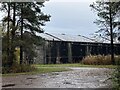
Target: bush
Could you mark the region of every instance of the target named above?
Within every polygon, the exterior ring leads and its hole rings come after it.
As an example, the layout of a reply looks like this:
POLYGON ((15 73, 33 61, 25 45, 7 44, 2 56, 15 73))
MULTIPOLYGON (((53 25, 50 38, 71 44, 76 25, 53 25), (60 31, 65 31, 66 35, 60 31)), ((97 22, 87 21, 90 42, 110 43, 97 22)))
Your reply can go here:
POLYGON ((10 67, 2 67, 2 72, 3 74, 10 73, 17 73, 26 72, 30 72, 35 70, 37 69, 33 66, 24 64, 19 65, 21 64, 15 64, 10 67))
MULTIPOLYGON (((83 64, 92 65, 111 65, 112 64, 111 60, 111 56, 109 55, 105 56, 101 55, 89 55, 91 56, 86 56, 82 61, 83 64)), ((119 60, 120 56, 115 56, 115 61, 117 62, 119 60)))
POLYGON ((2 53, 2 66, 7 66, 8 62, 7 57, 8 59, 7 54, 3 53, 2 53))
POLYGON ((116 90, 120 90, 120 57, 119 59, 118 57, 117 66, 114 73, 113 74, 113 88, 116 90))

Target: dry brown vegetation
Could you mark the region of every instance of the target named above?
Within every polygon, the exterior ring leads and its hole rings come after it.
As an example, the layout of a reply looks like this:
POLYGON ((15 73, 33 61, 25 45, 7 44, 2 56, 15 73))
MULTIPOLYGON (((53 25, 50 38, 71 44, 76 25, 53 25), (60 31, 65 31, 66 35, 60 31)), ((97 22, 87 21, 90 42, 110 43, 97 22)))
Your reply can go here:
MULTIPOLYGON (((83 64, 92 65, 111 65, 112 64, 111 60, 111 56, 109 55, 106 56, 102 55, 88 55, 90 56, 86 56, 82 61, 83 64)), ((115 56, 115 58, 116 64, 119 59, 120 61, 120 56, 115 56)))

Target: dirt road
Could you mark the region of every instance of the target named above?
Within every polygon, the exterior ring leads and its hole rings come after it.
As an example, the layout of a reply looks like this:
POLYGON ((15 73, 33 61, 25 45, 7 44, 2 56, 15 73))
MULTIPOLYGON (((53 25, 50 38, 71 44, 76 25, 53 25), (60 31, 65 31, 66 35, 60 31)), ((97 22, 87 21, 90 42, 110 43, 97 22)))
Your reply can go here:
POLYGON ((49 73, 45 74, 29 75, 23 75, 8 77, 3 77, 2 80, 3 78, 2 84, 3 82, 3 86, 15 88, 22 88, 20 87, 25 88, 106 88, 111 87, 112 84, 109 78, 112 77, 109 75, 113 72, 112 71, 111 69, 101 68, 86 68, 78 67, 80 68, 74 67, 75 68, 67 67, 72 69, 72 71, 60 72, 49 73))

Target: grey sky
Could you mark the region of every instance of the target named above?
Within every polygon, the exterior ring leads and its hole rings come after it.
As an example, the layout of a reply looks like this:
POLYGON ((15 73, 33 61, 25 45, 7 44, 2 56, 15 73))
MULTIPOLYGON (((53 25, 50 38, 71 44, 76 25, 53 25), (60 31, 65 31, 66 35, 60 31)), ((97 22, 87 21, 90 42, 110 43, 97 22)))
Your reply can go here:
POLYGON ((46 13, 51 15, 51 21, 47 23, 46 24, 45 28, 44 26, 45 32, 54 33, 61 33, 70 34, 74 34, 79 35, 77 34, 85 35, 89 36, 89 34, 93 33, 98 29, 96 25, 92 23, 94 22, 92 21, 95 21, 96 17, 95 13, 93 12, 89 6, 93 1, 93 0, 91 2, 87 2, 87 0, 83 1, 77 0, 69 0, 71 1, 66 0, 66 2, 62 0, 63 1, 59 1, 51 0, 46 3, 45 2, 45 7, 43 8, 43 12, 47 12, 46 13))
MULTIPOLYGON (((52 33, 57 33, 61 34, 59 33, 72 34, 77 35, 79 34, 89 36, 89 34, 94 33, 97 29, 98 31, 97 25, 93 24, 93 21, 95 21, 96 17, 95 13, 93 12, 89 6, 91 3, 95 1, 96 0, 50 0, 46 2, 45 3, 45 7, 41 10, 47 14, 50 14, 51 16, 50 22, 47 22, 45 27, 43 27, 45 31, 45 32, 52 33)), ((5 15, 0 14, 0 19, 1 21, 1 17, 5 15)))

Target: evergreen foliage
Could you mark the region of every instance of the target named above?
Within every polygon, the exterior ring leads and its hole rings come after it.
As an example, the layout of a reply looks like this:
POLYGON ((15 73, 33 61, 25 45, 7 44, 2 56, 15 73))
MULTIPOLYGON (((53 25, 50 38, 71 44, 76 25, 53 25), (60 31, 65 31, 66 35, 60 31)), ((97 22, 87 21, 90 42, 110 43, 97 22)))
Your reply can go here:
POLYGON ((2 54, 3 67, 13 67, 14 63, 16 63, 16 56, 18 53, 16 54, 16 50, 19 50, 20 53, 19 58, 20 58, 19 63, 22 64, 29 64, 33 63, 33 60, 36 55, 35 50, 36 46, 41 45, 42 43, 42 39, 38 36, 35 34, 44 32, 44 31, 41 27, 41 26, 45 26, 45 22, 51 21, 50 20, 50 15, 44 14, 41 10, 41 9, 44 5, 43 2, 3 2, 0 8, 2 11, 6 12, 6 16, 4 17, 2 21, 3 25, 3 29, 2 44, 3 47, 2 48, 3 56, 2 54), (24 52, 24 56, 23 54, 24 52))
POLYGON ((95 23, 100 27, 100 31, 99 29, 96 33, 100 33, 100 36, 104 37, 108 36, 106 37, 110 36, 111 46, 111 59, 113 64, 115 64, 114 55, 114 51, 113 38, 117 37, 118 33, 119 35, 120 29, 120 25, 119 16, 118 16, 120 13, 120 1, 118 2, 109 2, 97 1, 89 6, 91 7, 91 8, 97 12, 97 17, 98 15, 99 19, 97 19, 95 23))
POLYGON ((95 32, 98 33, 103 37, 107 37, 111 35, 110 30, 110 13, 111 13, 112 21, 113 34, 113 38, 117 37, 117 36, 120 32, 120 20, 119 22, 120 18, 119 16, 120 14, 120 1, 118 2, 101 2, 103 1, 99 2, 101 1, 97 1, 95 2, 89 6, 93 9, 91 10, 94 10, 98 17, 94 23, 98 25, 100 29, 97 31, 95 32), (110 11, 111 8, 111 12, 110 11))

